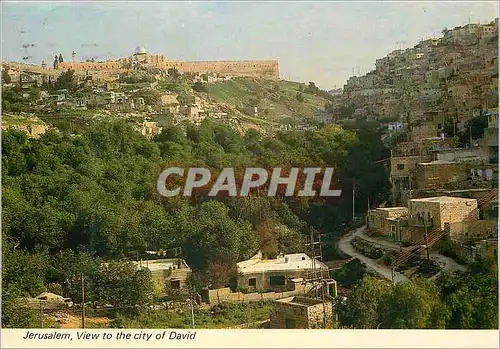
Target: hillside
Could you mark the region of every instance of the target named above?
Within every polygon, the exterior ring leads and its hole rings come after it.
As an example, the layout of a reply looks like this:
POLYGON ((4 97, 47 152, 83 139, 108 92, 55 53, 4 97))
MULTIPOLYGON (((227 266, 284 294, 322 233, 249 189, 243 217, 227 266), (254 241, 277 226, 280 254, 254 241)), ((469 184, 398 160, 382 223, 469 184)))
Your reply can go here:
POLYGON ((257 119, 280 123, 287 123, 294 124, 302 122, 313 117, 322 111, 328 100, 324 98, 304 91, 306 87, 304 84, 295 82, 280 80, 282 81, 260 80, 249 78, 238 78, 230 80, 211 84, 207 84, 207 93, 217 101, 230 105, 242 113, 248 116, 255 116, 253 107, 257 107, 257 119), (301 94, 304 97, 302 102, 297 98, 297 94, 301 94))
POLYGON ((415 46, 404 50, 395 50, 385 57, 376 60, 376 69, 363 76, 354 76, 349 79, 343 90, 343 94, 337 98, 337 105, 344 106, 343 110, 338 108, 334 119, 338 120, 352 117, 365 120, 397 120, 410 125, 423 121, 431 121, 442 127, 448 127, 453 131, 453 121, 460 121, 459 128, 464 126, 465 122, 481 111, 498 107, 498 19, 488 24, 470 24, 449 30, 445 28, 442 37, 424 40, 415 46))

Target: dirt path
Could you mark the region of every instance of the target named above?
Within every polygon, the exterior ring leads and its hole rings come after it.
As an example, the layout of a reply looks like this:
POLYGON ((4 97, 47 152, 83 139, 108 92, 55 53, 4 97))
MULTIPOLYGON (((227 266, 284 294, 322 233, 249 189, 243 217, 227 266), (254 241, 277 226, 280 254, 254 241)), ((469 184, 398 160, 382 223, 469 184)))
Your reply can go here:
MULTIPOLYGON (((356 251, 355 249, 350 243, 353 238, 357 236, 362 236, 364 239, 365 237, 363 233, 367 226, 362 227, 357 229, 353 232, 349 233, 341 238, 338 245, 340 249, 345 253, 357 258, 362 262, 369 268, 375 271, 388 280, 392 280, 392 271, 390 267, 376 263, 378 262, 365 256, 356 251)), ((410 279, 399 272, 395 272, 394 279, 395 283, 404 282, 408 282, 410 279)))

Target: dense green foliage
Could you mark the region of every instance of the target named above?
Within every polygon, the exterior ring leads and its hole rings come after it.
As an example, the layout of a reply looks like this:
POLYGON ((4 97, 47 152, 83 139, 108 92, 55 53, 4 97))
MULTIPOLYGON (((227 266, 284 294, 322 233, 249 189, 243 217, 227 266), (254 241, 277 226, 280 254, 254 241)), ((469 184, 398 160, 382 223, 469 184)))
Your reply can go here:
MULTIPOLYGON (((150 300, 150 277, 125 262, 108 262, 123 258, 133 258, 147 250, 157 250, 180 246, 189 265, 209 284, 221 283, 221 270, 231 270, 236 262, 248 258, 260 249, 271 256, 281 252, 297 252, 303 249, 303 234, 312 226, 326 234, 328 259, 333 257, 333 246, 349 219, 351 200, 349 194, 334 201, 311 201, 281 197, 253 196, 246 198, 160 198, 156 191, 157 176, 165 168, 172 165, 184 167, 209 167, 215 171, 227 166, 242 169, 247 167, 334 166, 337 178, 354 176, 350 163, 356 161, 359 167, 373 168, 372 161, 381 158, 382 154, 366 152, 365 139, 358 139, 355 133, 336 126, 326 126, 315 132, 288 132, 268 138, 252 130, 243 136, 222 124, 208 122, 186 128, 170 127, 151 141, 143 137, 125 122, 100 122, 83 130, 78 136, 49 131, 38 139, 29 139, 25 134, 14 131, 2 132, 2 227, 4 250, 3 286, 12 296, 33 296, 45 290, 54 289, 78 302, 81 277, 83 273, 89 300, 120 306, 147 304, 150 300)), ((370 186, 360 182, 358 197, 363 201, 379 202, 385 198, 364 189, 370 186)), ((362 181, 380 182, 385 173, 383 168, 365 173, 362 181)), ((350 182, 339 182, 348 193, 350 182)))
MULTIPOLYGON (((239 304, 223 303, 211 308, 194 310, 195 321, 196 328, 226 328, 230 326, 245 324, 251 328, 254 323, 268 319, 272 306, 271 302, 262 301, 264 302, 254 302, 247 304, 239 304)), ((135 328, 191 328, 192 322, 190 311, 186 308, 179 311, 158 310, 154 311, 150 310, 143 310, 136 316, 131 317, 129 316, 118 315, 111 325, 112 327, 135 328)))
POLYGON ((341 326, 357 328, 386 328, 417 329, 434 328, 493 329, 498 328, 498 290, 497 279, 495 275, 486 273, 476 274, 450 274, 444 273, 434 282, 429 280, 417 279, 410 282, 392 285, 388 281, 370 277, 366 277, 353 289, 348 294, 346 300, 338 304, 337 309, 341 326))

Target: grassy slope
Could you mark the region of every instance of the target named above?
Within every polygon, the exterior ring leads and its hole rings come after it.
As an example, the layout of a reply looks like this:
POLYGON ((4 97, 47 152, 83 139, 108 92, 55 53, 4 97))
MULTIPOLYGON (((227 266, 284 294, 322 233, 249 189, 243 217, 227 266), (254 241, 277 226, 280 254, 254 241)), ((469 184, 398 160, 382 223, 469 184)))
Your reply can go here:
POLYGON ((259 117, 270 121, 279 122, 286 118, 291 118, 297 120, 301 120, 312 117, 316 113, 324 108, 325 103, 327 102, 324 98, 304 93, 304 102, 299 102, 296 98, 297 93, 302 84, 288 81, 279 81, 259 80, 248 78, 238 78, 227 81, 207 85, 208 94, 217 100, 231 105, 237 108, 249 107, 256 105, 258 107, 259 117))

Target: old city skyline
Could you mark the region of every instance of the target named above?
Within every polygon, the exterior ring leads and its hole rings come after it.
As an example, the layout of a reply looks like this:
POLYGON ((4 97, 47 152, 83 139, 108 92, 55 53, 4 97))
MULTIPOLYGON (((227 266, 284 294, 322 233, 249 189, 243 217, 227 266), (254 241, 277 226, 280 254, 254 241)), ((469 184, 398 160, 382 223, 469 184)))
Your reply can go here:
POLYGON ((325 3, 250 3, 152 3, 76 5, 81 7, 79 11, 70 10, 66 4, 7 3, 3 5, 4 19, 3 60, 21 61, 23 57, 30 57, 26 62, 39 65, 44 59, 49 65, 54 54, 64 53, 65 61, 71 61, 71 52, 76 50, 78 62, 94 57, 101 59, 128 57, 131 48, 142 44, 152 53, 165 55, 167 59, 189 61, 279 59, 280 75, 285 79, 301 81, 315 81, 321 88, 329 89, 342 86, 350 76, 363 74, 373 69, 373 62, 395 48, 414 46, 421 38, 441 36, 441 29, 469 22, 487 22, 493 19, 498 10, 495 2, 467 3, 417 3, 363 4, 325 3), (259 18, 253 21, 242 21, 241 13, 247 14, 247 18, 259 18), (281 20, 271 14, 281 12, 281 20), (364 54, 355 53, 362 49, 366 49, 364 54), (373 38, 374 29, 379 35, 373 38), (35 46, 23 48, 26 44, 35 46), (282 24, 276 26, 278 19, 282 24))

